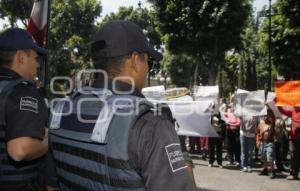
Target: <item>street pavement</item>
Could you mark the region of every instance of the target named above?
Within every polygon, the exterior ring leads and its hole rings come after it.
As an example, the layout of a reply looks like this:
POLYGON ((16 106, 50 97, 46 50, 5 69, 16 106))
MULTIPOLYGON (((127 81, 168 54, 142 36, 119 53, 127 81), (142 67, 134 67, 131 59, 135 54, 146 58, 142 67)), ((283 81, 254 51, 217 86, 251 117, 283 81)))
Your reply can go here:
POLYGON ((277 178, 272 180, 267 176, 259 176, 258 174, 262 169, 260 163, 255 163, 252 173, 244 172, 240 171, 238 167, 232 166, 228 166, 224 165, 227 161, 223 161, 224 169, 219 169, 216 164, 214 167, 208 167, 208 162, 201 159, 199 155, 191 155, 195 166, 194 170, 194 174, 197 187, 199 191, 300 191, 300 180, 292 181, 286 180, 287 172, 277 174, 277 178))

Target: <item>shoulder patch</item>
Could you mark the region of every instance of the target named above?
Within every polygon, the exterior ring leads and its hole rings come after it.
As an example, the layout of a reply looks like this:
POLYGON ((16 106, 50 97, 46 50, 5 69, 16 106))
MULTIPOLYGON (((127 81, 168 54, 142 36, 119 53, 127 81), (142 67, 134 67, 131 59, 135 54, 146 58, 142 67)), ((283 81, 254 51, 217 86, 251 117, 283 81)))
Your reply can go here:
POLYGON ((185 161, 182 153, 180 144, 176 143, 175 143, 165 146, 165 148, 169 161, 171 168, 173 173, 182 169, 187 168, 186 164, 185 166, 185 161))
POLYGON ((28 97, 21 97, 20 102, 20 110, 30 111, 36 113, 38 113, 38 100, 35 98, 27 96, 28 97))

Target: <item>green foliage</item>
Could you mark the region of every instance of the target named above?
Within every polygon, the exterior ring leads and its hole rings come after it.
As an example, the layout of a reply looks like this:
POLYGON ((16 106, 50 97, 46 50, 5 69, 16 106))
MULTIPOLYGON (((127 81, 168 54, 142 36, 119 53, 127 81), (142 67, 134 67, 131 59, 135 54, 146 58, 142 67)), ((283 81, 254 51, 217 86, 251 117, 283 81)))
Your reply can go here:
POLYGON ((144 9, 140 8, 135 9, 131 6, 132 7, 120 7, 117 13, 112 13, 104 17, 103 21, 98 25, 102 26, 109 21, 116 20, 126 20, 134 22, 140 26, 149 40, 149 44, 157 49, 160 49, 162 44, 160 34, 159 34, 157 29, 157 25, 154 21, 154 17, 153 12, 149 11, 148 9, 144 9))
POLYGON ((251 8, 249 0, 229 0, 225 1, 211 0, 192 0, 188 1, 172 0, 165 1, 163 0, 150 0, 154 6, 156 17, 158 21, 158 26, 160 31, 164 36, 166 47, 169 51, 176 54, 181 53, 187 53, 197 59, 196 65, 200 64, 200 70, 207 70, 209 74, 209 83, 213 84, 216 78, 217 69, 219 64, 223 62, 225 53, 226 51, 239 46, 241 40, 240 35, 242 33, 245 23, 251 12, 251 8))
POLYGON ((100 14, 101 10, 100 2, 97 0, 63 0, 65 1, 57 0, 53 0, 51 8, 50 39, 48 48, 51 50, 50 59, 50 69, 52 74, 59 75, 68 75, 72 69, 84 68, 88 67, 90 63, 89 54, 89 43, 91 40, 91 35, 96 31, 95 25, 95 21, 100 14))
MULTIPOLYGON (((300 24, 300 1, 296 0, 278 0, 273 7, 274 13, 272 17, 272 56, 273 62, 279 74, 284 76, 287 80, 292 79, 300 79, 300 24)), ((267 23, 266 21, 263 28, 266 28, 267 23)), ((266 45, 269 41, 265 41, 266 45)))
POLYGON ((180 87, 190 87, 191 83, 193 79, 193 66, 196 62, 196 60, 192 57, 185 54, 176 55, 167 53, 164 55, 164 59, 163 61, 165 68, 169 73, 172 80, 172 84, 173 84, 180 87))
MULTIPOLYGON (((227 54, 225 58, 225 63, 223 68, 227 76, 226 80, 224 84, 228 84, 226 85, 228 86, 223 88, 226 89, 230 92, 234 92, 236 87, 240 87, 241 89, 241 84, 238 84, 238 82, 240 75, 240 64, 242 59, 240 54, 236 53, 235 54, 231 53, 229 54, 227 54)), ((241 79, 240 80, 241 82, 241 79)))
POLYGON ((2 18, 7 17, 11 27, 17 26, 16 25, 16 23, 19 19, 26 27, 27 25, 27 20, 30 16, 30 15, 33 5, 34 0, 1 0, 0 3, 0 17, 2 18))
POLYGON ((268 75, 268 45, 264 42, 268 39, 268 35, 261 29, 259 31, 259 24, 257 19, 256 23, 253 18, 249 18, 247 26, 241 36, 242 40, 241 46, 233 52, 229 52, 226 56, 224 69, 227 75, 229 85, 232 93, 236 87, 243 89, 252 90, 263 89, 267 89, 268 75))

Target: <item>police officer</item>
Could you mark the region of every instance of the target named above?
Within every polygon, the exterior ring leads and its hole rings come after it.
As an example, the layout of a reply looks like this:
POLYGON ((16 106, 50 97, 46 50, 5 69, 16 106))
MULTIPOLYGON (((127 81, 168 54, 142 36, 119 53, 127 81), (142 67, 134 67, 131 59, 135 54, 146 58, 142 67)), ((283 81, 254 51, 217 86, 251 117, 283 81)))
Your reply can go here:
POLYGON ((165 114, 155 115, 153 106, 143 98, 141 90, 144 86, 149 67, 148 62, 150 58, 159 61, 163 58, 160 53, 149 47, 141 28, 132 22, 119 20, 108 22, 95 34, 91 47, 91 52, 95 67, 99 71, 93 88, 79 88, 80 92, 74 94, 69 101, 65 100, 57 103, 55 108, 50 127, 50 146, 53 151, 58 179, 61 190, 81 190, 138 191, 157 191, 161 190, 168 191, 190 191, 194 190, 193 182, 188 172, 174 126, 165 114))
POLYGON ((0 190, 10 191, 19 190, 33 190, 37 181, 37 170, 39 169, 41 162, 40 158, 48 151, 48 145, 47 130, 45 129, 48 119, 48 113, 44 98, 39 90, 32 83, 37 75, 39 56, 47 53, 47 51, 37 46, 31 36, 24 29, 12 28, 0 33, 0 126, 0 190))

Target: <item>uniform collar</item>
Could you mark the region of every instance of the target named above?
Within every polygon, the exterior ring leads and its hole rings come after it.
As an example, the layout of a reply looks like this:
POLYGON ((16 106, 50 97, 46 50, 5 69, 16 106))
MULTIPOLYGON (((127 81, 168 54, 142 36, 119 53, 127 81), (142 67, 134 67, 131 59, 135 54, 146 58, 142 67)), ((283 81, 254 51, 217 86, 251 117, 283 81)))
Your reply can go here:
MULTIPOLYGON (((113 92, 113 93, 118 95, 123 94, 131 95, 139 97, 144 98, 143 93, 142 95, 141 91, 129 84, 121 81, 116 80, 115 82, 115 86, 113 89, 113 81, 109 79, 108 81, 107 79, 107 89, 108 89, 113 92), (127 92, 129 92, 130 93, 125 93, 127 92), (124 93, 122 93, 123 91, 124 93)), ((104 81, 102 80, 96 80, 93 85, 93 87, 98 88, 104 88, 105 86, 104 81)))
POLYGON ((8 68, 2 67, 0 67, 0 79, 4 79, 13 80, 22 78, 23 77, 14 71, 8 68))

